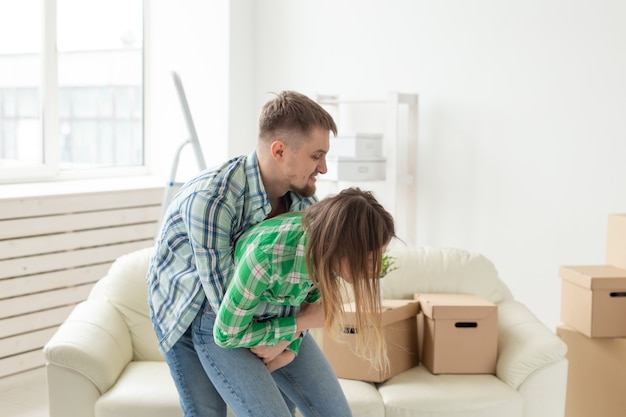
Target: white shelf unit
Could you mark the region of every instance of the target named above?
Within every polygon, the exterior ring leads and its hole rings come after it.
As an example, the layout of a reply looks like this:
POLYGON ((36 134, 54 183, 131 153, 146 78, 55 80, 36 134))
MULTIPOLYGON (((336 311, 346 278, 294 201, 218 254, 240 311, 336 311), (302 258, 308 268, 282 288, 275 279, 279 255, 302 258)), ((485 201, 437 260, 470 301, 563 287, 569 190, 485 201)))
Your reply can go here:
MULTIPOLYGON (((386 173, 384 182, 385 194, 391 196, 382 202, 385 206, 394 216, 398 236, 407 244, 416 244, 417 238, 417 167, 418 145, 418 95, 394 92, 389 92, 386 99, 376 100, 342 99, 337 95, 324 95, 318 94, 317 99, 318 103, 327 108, 332 108, 332 112, 337 121, 341 109, 345 106, 358 105, 384 105, 386 109, 385 122, 385 130, 383 134, 383 155, 386 160, 386 173)), ((354 186, 362 186, 355 182, 354 186)))

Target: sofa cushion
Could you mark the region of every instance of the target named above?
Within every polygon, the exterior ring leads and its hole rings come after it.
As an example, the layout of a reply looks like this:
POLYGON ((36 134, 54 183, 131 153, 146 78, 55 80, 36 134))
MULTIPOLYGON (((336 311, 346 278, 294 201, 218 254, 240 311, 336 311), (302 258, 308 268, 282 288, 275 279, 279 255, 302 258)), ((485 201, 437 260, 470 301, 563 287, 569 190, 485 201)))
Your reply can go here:
POLYGON ((130 362, 119 378, 116 384, 99 398, 95 405, 95 417, 182 417, 183 414, 179 404, 178 394, 165 361, 141 361, 139 362, 130 362))
POLYGON ((506 299, 512 299, 510 291, 500 279, 494 266, 488 259, 481 255, 468 252, 461 249, 449 248, 409 247, 397 245, 389 249, 389 254, 395 258, 394 269, 382 280, 383 296, 390 299, 411 299, 415 293, 466 293, 476 295, 497 304, 506 299))
POLYGON ((360 381, 340 379, 339 382, 348 400, 353 417, 379 417, 385 415, 384 405, 379 393, 375 385, 371 383, 360 381))
POLYGON ((120 257, 113 263, 105 279, 102 280, 99 292, 117 309, 124 319, 131 335, 133 350, 133 360, 144 360, 151 361, 163 359, 158 349, 158 341, 149 315, 148 298, 146 279, 149 263, 154 248, 150 247, 120 257))
MULTIPOLYGON (((95 406, 95 417, 173 417, 182 416, 177 392, 167 366, 164 361, 141 361, 129 363, 117 382, 112 388, 98 399, 95 406)), ((340 380, 340 384, 348 399, 354 417, 381 417, 385 415, 383 402, 374 384, 359 381, 345 380, 340 380)), ((229 408, 227 417, 234 417, 229 408)), ((297 416, 302 416, 298 411, 297 416)))
POLYGON ((454 375, 450 374, 434 375, 422 366, 418 366, 402 373, 381 384, 378 389, 385 405, 387 417, 522 417, 524 409, 523 398, 517 391, 493 375, 480 374, 468 375, 454 375))

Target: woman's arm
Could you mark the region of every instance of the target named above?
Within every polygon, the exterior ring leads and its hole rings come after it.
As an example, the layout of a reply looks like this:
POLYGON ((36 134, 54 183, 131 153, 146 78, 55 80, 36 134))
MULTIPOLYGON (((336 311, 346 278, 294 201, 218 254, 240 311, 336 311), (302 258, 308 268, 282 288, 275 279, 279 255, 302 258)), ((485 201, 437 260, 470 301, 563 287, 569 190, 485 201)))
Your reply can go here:
POLYGON ((252 320, 262 294, 268 288, 271 268, 268 256, 262 250, 252 249, 245 254, 237 263, 232 280, 229 285, 224 298, 219 308, 214 328, 214 338, 217 345, 226 348, 245 347, 250 348, 261 344, 274 346, 283 341, 292 342, 300 333, 297 324, 296 317, 281 317, 260 322, 252 320))
POLYGON ((307 303, 302 304, 300 312, 297 317, 296 326, 298 334, 312 328, 324 327, 324 312, 322 300, 319 300, 311 304, 307 303))

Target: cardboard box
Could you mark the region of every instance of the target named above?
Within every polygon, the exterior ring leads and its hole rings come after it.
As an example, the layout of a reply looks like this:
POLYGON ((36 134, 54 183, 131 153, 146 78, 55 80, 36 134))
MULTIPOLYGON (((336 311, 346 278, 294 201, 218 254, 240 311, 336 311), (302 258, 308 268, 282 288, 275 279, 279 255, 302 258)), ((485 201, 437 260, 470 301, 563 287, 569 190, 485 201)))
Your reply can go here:
POLYGON ((322 175, 320 179, 338 181, 363 181, 384 180, 386 176, 386 162, 384 158, 361 158, 357 159, 353 158, 327 156, 326 160, 327 168, 327 173, 322 175))
POLYGON ((565 417, 588 417, 592 416, 613 417, 623 417, 626 413, 626 397, 624 390, 626 386, 626 338, 589 338, 570 326, 562 325, 557 328, 557 333, 568 346, 566 357, 569 363, 565 413, 565 417))
POLYGON ((420 307, 423 314, 423 330, 422 363, 432 374, 495 374, 497 357, 497 306, 479 297, 468 294, 416 294, 416 298, 420 301, 420 307))
POLYGON ((384 135, 376 133, 349 133, 347 134, 341 134, 331 140, 331 144, 328 156, 336 157, 359 158, 378 158, 382 157, 383 148, 382 144, 384 135))
POLYGON ((561 266, 559 272, 562 279, 561 310, 561 318, 562 322, 569 325, 589 337, 626 337, 626 270, 610 265, 591 265, 587 266, 561 266))
POLYGON ((606 263, 626 270, 626 214, 611 214, 608 218, 607 238, 606 249, 606 263))
POLYGON ((419 355, 417 339, 417 316, 419 312, 419 303, 414 300, 383 300, 383 309, 382 314, 384 338, 387 346, 390 365, 388 369, 381 370, 374 368, 368 359, 355 355, 356 339, 356 332, 368 330, 366 329, 356 329, 353 324, 355 316, 353 303, 349 303, 343 306, 346 310, 346 328, 341 338, 337 340, 325 332, 322 341, 322 348, 333 369, 339 378, 359 380, 371 382, 382 382, 406 370, 413 368, 419 364, 419 355))

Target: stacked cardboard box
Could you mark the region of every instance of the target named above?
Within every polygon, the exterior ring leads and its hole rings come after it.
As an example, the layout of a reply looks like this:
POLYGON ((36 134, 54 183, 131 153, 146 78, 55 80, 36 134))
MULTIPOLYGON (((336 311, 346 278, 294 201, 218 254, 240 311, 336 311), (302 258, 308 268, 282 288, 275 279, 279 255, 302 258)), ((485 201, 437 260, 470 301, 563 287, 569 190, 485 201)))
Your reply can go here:
POLYGON ((356 335, 361 332, 369 329, 357 329, 355 322, 354 303, 348 303, 343 306, 346 313, 344 332, 338 340, 325 332, 322 339, 322 348, 333 369, 339 378, 360 380, 372 382, 382 382, 401 372, 409 369, 419 364, 419 356, 417 330, 417 317, 419 310, 419 302, 412 300, 383 300, 382 307, 383 336, 387 345, 389 361, 389 369, 376 369, 368 359, 356 355, 356 335))
POLYGON ((432 374, 495 374, 497 357, 497 306, 479 297, 468 294, 416 294, 414 298, 419 299, 422 313, 423 332, 422 363, 432 374))
POLYGON ((414 300, 383 300, 382 318, 383 324, 383 336, 388 348, 389 369, 375 369, 367 358, 356 355, 356 335, 369 329, 357 329, 355 323, 354 303, 344 304, 346 315, 344 332, 338 339, 325 332, 321 338, 322 349, 338 377, 373 382, 382 382, 419 364, 421 358, 424 366, 434 374, 494 374, 496 370, 497 350, 497 306, 473 295, 465 294, 415 294, 414 300))
POLYGON ((626 270, 610 265, 590 265, 586 266, 561 266, 560 273, 562 280, 561 320, 572 327, 589 337, 626 337, 626 270))
POLYGON ((611 214, 608 219, 607 242, 606 262, 619 268, 626 269, 626 214, 611 214))
POLYGON ((562 325, 557 327, 557 333, 568 346, 567 358, 569 362, 568 379, 565 417, 623 417, 626 412, 626 396, 624 392, 626 385, 626 338, 590 338, 570 326, 562 325))
POLYGON ((562 285, 561 319, 564 324, 557 327, 557 333, 568 345, 569 368, 566 407, 566 417, 579 417, 595 415, 606 417, 616 417, 625 415, 626 401, 623 388, 626 384, 626 214, 611 214, 608 219, 606 261, 605 265, 562 266, 559 271, 562 285))

